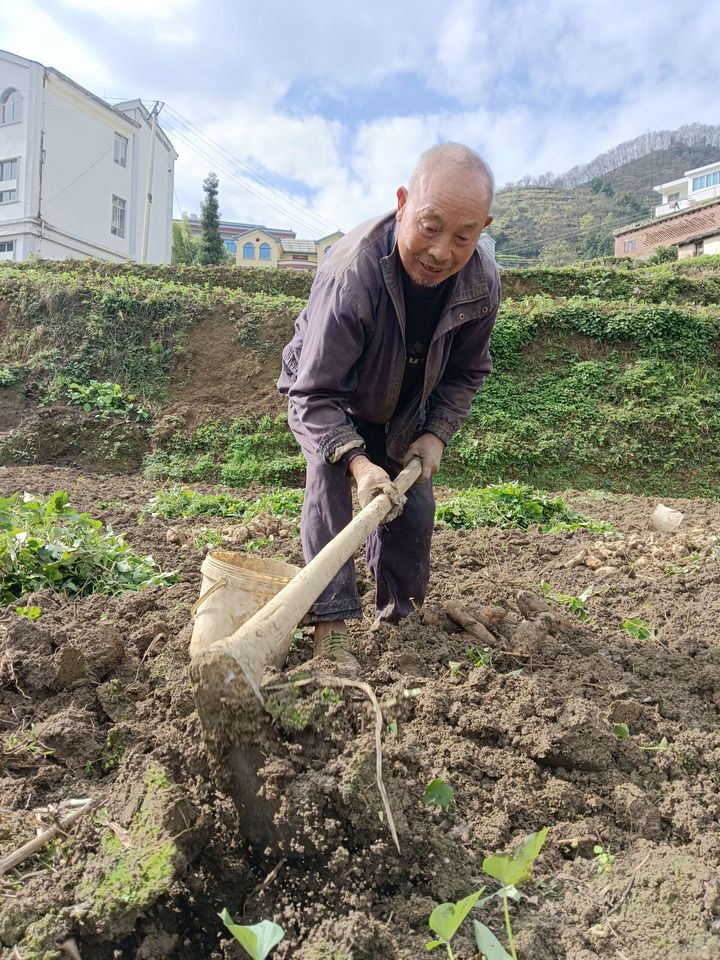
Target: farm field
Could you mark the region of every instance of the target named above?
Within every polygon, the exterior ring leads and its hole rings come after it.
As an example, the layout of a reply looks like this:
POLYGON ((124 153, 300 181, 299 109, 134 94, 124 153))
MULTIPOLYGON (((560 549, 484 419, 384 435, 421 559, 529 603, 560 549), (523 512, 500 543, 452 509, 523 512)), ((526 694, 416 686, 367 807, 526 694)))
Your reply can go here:
MULTIPOLYGON (((301 564, 297 525, 303 475, 272 390, 278 347, 287 338, 303 290, 232 288, 233 276, 205 286, 185 272, 170 277, 34 268, 0 271, 0 430, 0 543, 4 593, 0 613, 0 862, 41 831, 92 804, 37 852, 0 875, 0 956, 61 960, 78 950, 83 960, 246 957, 217 916, 226 907, 238 924, 272 920, 285 931, 271 958, 354 960, 450 955, 444 944, 426 954, 433 908, 501 885, 483 870, 485 858, 514 851, 525 837, 549 827, 547 838, 509 911, 520 960, 711 960, 720 955, 720 495, 717 264, 703 263, 630 269, 621 265, 508 276, 493 373, 440 478, 431 588, 427 604, 399 626, 372 631, 372 586, 362 558, 357 561, 367 617, 353 627, 355 648, 382 710, 383 776, 401 850, 394 846, 376 781, 375 714, 361 693, 329 682, 271 694, 274 740, 260 773, 263 796, 278 800, 282 843, 251 845, 205 751, 188 675, 188 649, 206 549, 232 549, 301 564), (109 526, 145 564, 127 559, 109 593, 88 592, 88 567, 69 593, 45 586, 29 590, 20 546, 7 544, 25 492, 41 511, 89 516, 109 526), (659 501, 684 513, 676 533, 654 531, 649 521, 659 501), (139 566, 152 585, 122 591, 139 566), (561 493, 566 510, 528 485, 561 493)), ((451 940, 455 960, 480 957, 471 921, 478 920, 509 948, 501 898, 477 904, 451 940)), ((312 654, 310 631, 297 631, 287 670, 297 668, 312 654)), ((59 556, 43 553, 46 574, 59 556)))

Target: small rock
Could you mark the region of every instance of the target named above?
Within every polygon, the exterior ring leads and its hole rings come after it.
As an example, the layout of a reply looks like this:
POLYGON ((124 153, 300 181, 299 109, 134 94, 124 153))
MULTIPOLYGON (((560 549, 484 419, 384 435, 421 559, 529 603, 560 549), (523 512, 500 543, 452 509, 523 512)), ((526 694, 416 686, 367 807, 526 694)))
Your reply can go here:
POLYGON ((550 611, 550 605, 542 598, 528 591, 519 591, 517 595, 516 600, 519 610, 526 619, 531 619, 537 614, 550 611))
POLYGON ((179 530, 174 527, 169 527, 166 533, 166 542, 171 543, 179 544, 183 543, 184 539, 179 530))
POLYGON ((611 576, 618 573, 618 568, 614 566, 610 565, 606 565, 601 567, 597 568, 596 573, 603 576, 611 576))

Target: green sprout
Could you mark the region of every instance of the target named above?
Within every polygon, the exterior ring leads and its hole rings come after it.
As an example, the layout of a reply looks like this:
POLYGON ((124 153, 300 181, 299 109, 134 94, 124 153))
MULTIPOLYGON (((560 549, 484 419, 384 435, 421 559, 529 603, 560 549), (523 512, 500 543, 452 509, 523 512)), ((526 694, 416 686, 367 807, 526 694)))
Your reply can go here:
POLYGON ((456 903, 444 903, 435 907, 430 915, 428 923, 432 931, 437 934, 437 938, 426 943, 424 948, 429 952, 440 946, 446 946, 448 960, 454 960, 454 955, 450 942, 457 931, 462 924, 482 893, 484 888, 482 888, 456 903))
POLYGON ((493 651, 488 648, 481 648, 476 645, 472 645, 465 650, 465 657, 472 662, 473 668, 478 669, 486 666, 491 667, 493 659, 493 651))
POLYGON ((630 735, 629 727, 627 723, 618 723, 614 725, 613 730, 615 735, 618 740, 625 740, 629 739, 630 735))
POLYGON ((15 608, 15 610, 19 617, 32 621, 39 619, 42 614, 41 608, 37 606, 19 606, 15 608))
POLYGON ((443 810, 447 810, 453 798, 453 791, 451 787, 447 785, 441 777, 437 777, 428 784, 422 796, 423 802, 428 805, 433 804, 440 806, 443 810))
POLYGON ((546 581, 541 581, 541 587, 545 595, 557 603, 566 607, 581 623, 590 619, 590 615, 586 609, 585 604, 595 590, 592 584, 576 596, 568 595, 554 591, 552 585, 546 581))
POLYGON ((596 856, 597 870, 600 875, 611 872, 615 857, 612 853, 609 846, 606 850, 600 843, 593 845, 593 852, 596 856))
POLYGON ((630 637, 640 640, 655 640, 655 632, 652 627, 639 617, 635 618, 627 619, 623 621, 623 627, 630 637))
POLYGON ((269 920, 264 920, 254 925, 236 925, 225 907, 219 915, 225 926, 253 960, 264 960, 274 948, 284 937, 284 931, 282 927, 269 920))
POLYGON ((509 913, 508 898, 518 899, 517 887, 530 879, 534 862, 541 850, 549 829, 547 827, 535 833, 528 835, 521 843, 514 853, 492 856, 485 859, 483 863, 483 872, 500 882, 503 886, 493 895, 502 897, 506 931, 510 950, 508 954, 491 931, 477 920, 473 921, 476 941, 479 950, 490 960, 517 960, 517 956, 509 913))

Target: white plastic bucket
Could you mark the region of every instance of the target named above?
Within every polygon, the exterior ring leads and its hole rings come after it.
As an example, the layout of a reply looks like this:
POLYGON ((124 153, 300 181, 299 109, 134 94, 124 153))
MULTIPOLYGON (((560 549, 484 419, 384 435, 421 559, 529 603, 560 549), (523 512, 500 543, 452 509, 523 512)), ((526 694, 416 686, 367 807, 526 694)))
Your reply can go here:
POLYGON ((301 569, 297 566, 276 560, 271 560, 231 551, 214 550, 208 552, 201 566, 203 577, 199 598, 193 607, 194 625, 190 646, 190 655, 194 656, 213 642, 232 635, 242 624, 258 611, 288 583, 301 569))

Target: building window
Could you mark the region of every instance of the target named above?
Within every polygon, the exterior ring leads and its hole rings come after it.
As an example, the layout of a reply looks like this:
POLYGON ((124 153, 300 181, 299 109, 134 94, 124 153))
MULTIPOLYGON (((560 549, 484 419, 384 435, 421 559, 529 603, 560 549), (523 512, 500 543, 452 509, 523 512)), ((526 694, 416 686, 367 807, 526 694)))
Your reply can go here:
POLYGON ((680 193, 676 192, 668 195, 667 200, 668 203, 673 203, 679 201, 680 197, 680 193))
POLYGON ((114 162, 122 167, 127 167, 128 142, 127 138, 115 132, 114 141, 114 162))
POLYGON ((112 200, 111 234, 120 238, 125 238, 126 218, 126 201, 118 196, 113 195, 112 200))
POLYGON ((5 160, 0 161, 0 182, 12 180, 16 180, 17 176, 17 158, 5 160))
POLYGON ((0 241, 0 254, 6 254, 14 252, 14 240, 8 240, 4 241, 0 241))
POLYGON ((7 88, 0 99, 0 125, 20 122, 22 118, 22 100, 18 91, 13 88, 7 88))
POLYGON ((224 243, 227 249, 230 254, 234 255, 236 254, 237 246, 236 241, 231 239, 224 239, 224 243))
POLYGON ((252 242, 248 242, 243 245, 243 259, 250 260, 255 259, 255 247, 252 242))
POLYGON ((624 242, 623 249, 625 253, 631 252, 636 249, 636 243, 635 239, 631 239, 624 242))
POLYGON ((261 243, 259 250, 259 258, 262 260, 271 260, 271 246, 267 243, 261 243))
POLYGON ((704 242, 705 241, 701 240, 694 243, 694 247, 693 256, 700 256, 704 254, 704 242))
POLYGON ((17 191, 14 189, 10 190, 0 191, 0 204, 6 203, 13 202, 17 200, 17 191))
POLYGON ((708 174, 692 178, 692 192, 720 184, 720 170, 708 174))

